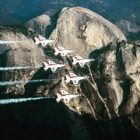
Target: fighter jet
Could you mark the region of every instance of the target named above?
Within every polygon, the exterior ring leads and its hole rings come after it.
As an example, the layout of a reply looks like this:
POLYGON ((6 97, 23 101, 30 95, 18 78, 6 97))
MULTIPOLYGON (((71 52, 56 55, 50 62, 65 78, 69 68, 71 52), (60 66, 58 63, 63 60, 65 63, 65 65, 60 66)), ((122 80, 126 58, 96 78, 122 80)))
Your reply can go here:
POLYGON ((56 72, 56 70, 60 67, 62 67, 66 65, 64 64, 57 64, 54 62, 50 60, 46 61, 43 62, 44 69, 45 71, 49 69, 49 68, 53 71, 51 72, 56 72))
POLYGON ((71 72, 70 73, 64 76, 65 82, 68 83, 71 81, 72 81, 74 85, 78 84, 79 80, 84 80, 82 79, 91 78, 88 76, 78 76, 75 74, 71 72))
POLYGON ((45 38, 40 35, 36 37, 34 37, 35 43, 36 44, 38 45, 40 42, 42 46, 45 46, 49 43, 55 42, 55 40, 50 40, 45 38))
POLYGON ((72 59, 72 64, 75 65, 76 65, 78 62, 80 66, 83 67, 84 67, 84 66, 86 62, 95 61, 97 59, 93 59, 87 58, 85 59, 78 55, 76 57, 75 55, 72 59))
POLYGON ((55 52, 54 54, 56 55, 60 54, 62 56, 66 56, 68 52, 69 53, 76 51, 73 49, 65 49, 65 48, 61 46, 58 46, 54 48, 55 52))
POLYGON ((66 91, 61 89, 60 92, 55 93, 54 96, 56 97, 56 101, 58 104, 61 100, 62 99, 63 99, 65 104, 70 103, 68 102, 72 99, 70 98, 74 98, 80 96, 84 96, 84 94, 71 94, 67 92, 66 91))

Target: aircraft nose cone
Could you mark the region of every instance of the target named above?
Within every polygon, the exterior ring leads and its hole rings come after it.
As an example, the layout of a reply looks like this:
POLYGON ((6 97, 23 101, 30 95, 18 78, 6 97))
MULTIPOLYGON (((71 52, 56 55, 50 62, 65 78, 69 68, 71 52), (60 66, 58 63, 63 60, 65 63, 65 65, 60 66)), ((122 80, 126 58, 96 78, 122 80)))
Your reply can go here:
POLYGON ((68 62, 67 64, 64 65, 69 66, 68 62))
POLYGON ((90 77, 92 76, 87 76, 88 79, 92 78, 90 77))
POLYGON ((85 95, 84 94, 80 94, 81 97, 85 97, 85 95))

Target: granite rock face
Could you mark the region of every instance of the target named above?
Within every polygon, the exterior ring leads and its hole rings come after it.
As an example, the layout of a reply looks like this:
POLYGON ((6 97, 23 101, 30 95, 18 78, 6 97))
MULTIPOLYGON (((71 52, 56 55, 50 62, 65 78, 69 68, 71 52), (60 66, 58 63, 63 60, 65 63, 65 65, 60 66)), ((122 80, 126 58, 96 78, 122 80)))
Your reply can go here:
MULTIPOLYGON (((10 27, 9 28, 1 27, 0 40, 7 41, 21 41, 17 43, 16 43, 0 44, 0 52, 1 50, 0 59, 0 63, 1 69, 4 68, 10 67, 11 68, 16 68, 13 70, 9 70, 11 69, 5 70, 1 70, 0 73, 1 76, 0 81, 4 82, 15 81, 27 81, 31 79, 34 75, 38 69, 42 67, 42 62, 46 57, 43 52, 42 48, 40 48, 34 44, 33 40, 31 37, 24 34, 19 30, 18 31, 16 26, 16 28, 10 27), (24 67, 25 68, 20 68, 20 67, 24 67)), ((15 85, 11 83, 11 85, 8 85, 4 87, 1 87, 1 89, 0 93, 6 94, 10 93, 14 95, 15 94, 24 94, 25 90, 24 85, 26 84, 21 82, 20 84, 15 85)))
POLYGON ((42 15, 41 15, 37 17, 32 19, 27 22, 26 23, 27 26, 35 31, 39 34, 43 36, 45 36, 45 33, 47 26, 51 25, 50 24, 50 17, 48 15, 44 14, 42 15))
POLYGON ((54 31, 52 32, 51 37, 54 38, 58 38, 60 44, 65 47, 68 48, 74 48, 78 50, 78 54, 82 55, 87 57, 92 50, 100 48, 107 45, 108 43, 119 39, 120 40, 125 40, 125 37, 119 28, 118 28, 113 24, 105 19, 99 15, 87 9, 80 7, 75 7, 73 8, 63 8, 61 12, 59 14, 56 27, 54 31), (78 48, 80 47, 81 49, 78 48))
MULTIPOLYGON (((140 50, 139 46, 132 45, 122 41, 123 42, 117 42, 109 44, 105 47, 97 50, 95 50, 91 53, 91 57, 92 56, 98 55, 98 65, 92 65, 91 67, 95 81, 97 84, 98 90, 109 111, 111 118, 115 116, 129 115, 132 116, 135 111, 136 107, 139 103, 140 83, 139 75, 140 67, 139 58, 140 54, 140 50)), ((135 122, 135 125, 139 126, 139 122, 137 125, 135 122)))

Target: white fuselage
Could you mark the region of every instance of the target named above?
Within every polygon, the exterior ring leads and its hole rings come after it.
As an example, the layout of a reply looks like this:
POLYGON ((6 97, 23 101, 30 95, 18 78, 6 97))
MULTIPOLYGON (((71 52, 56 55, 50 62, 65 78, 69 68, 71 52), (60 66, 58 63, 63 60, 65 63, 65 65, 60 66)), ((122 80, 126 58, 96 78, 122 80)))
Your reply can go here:
POLYGON ((40 45, 45 46, 49 43, 53 43, 55 40, 46 39, 42 37, 35 37, 35 44, 42 44, 40 45))
POLYGON ((69 103, 69 101, 73 98, 80 96, 79 94, 74 94, 76 95, 70 94, 66 94, 68 95, 58 96, 56 100, 59 101, 63 99, 64 101, 64 103, 69 103))
POLYGON ((64 64, 57 64, 53 65, 45 66, 44 69, 53 68, 57 68, 65 66, 64 64))
POLYGON ((74 64, 79 63, 84 63, 89 62, 94 60, 92 59, 81 59, 80 60, 76 60, 72 63, 74 64))
POLYGON ((77 96, 82 96, 82 94, 71 94, 66 91, 62 89, 63 90, 59 90, 61 91, 56 93, 57 94, 54 94, 56 98, 56 101, 59 103, 61 100, 62 98, 64 101, 64 103, 70 103, 68 102, 72 99, 71 98, 79 97, 77 96))
POLYGON ((89 77, 84 76, 86 77, 82 76, 84 77, 78 76, 74 77, 70 77, 66 79, 66 82, 75 81, 79 81, 87 78, 89 77))
POLYGON ((59 50, 55 51, 54 55, 55 54, 56 55, 60 54, 61 56, 65 56, 69 53, 74 52, 74 50, 72 49, 65 50, 67 49, 63 50, 61 50, 57 51, 59 50))
POLYGON ((56 40, 42 40, 44 41, 39 41, 38 45, 40 43, 43 45, 41 46, 45 46, 49 43, 52 43, 56 40))
POLYGON ((65 64, 49 64, 45 62, 43 62, 44 68, 45 71, 49 69, 49 68, 53 71, 51 72, 55 72, 57 69, 57 68, 65 66, 65 64))
POLYGON ((72 94, 68 94, 64 96, 59 97, 62 99, 69 99, 74 98, 79 96, 79 94, 74 95, 72 94))

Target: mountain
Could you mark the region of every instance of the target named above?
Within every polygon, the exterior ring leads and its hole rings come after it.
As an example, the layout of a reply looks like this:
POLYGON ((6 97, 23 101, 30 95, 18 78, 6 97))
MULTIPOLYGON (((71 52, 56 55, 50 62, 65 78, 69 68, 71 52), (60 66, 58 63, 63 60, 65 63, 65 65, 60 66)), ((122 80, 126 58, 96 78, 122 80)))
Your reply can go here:
POLYGON ((44 14, 40 16, 39 16, 28 21, 26 24, 28 27, 34 30, 36 30, 37 33, 42 35, 45 36, 46 28, 46 27, 50 25, 50 17, 48 15, 44 14))
POLYGON ((1 68, 14 67, 25 67, 12 70, 10 69, 0 71, 0 80, 4 85, 0 87, 0 98, 2 99, 38 97, 46 97, 50 98, 37 101, 33 101, 22 103, 3 105, 0 106, 1 113, 0 120, 1 139, 39 139, 37 138, 46 139, 84 139, 123 139, 125 140, 131 137, 138 140, 140 137, 139 131, 140 127, 139 113, 140 87, 139 73, 140 69, 140 47, 129 43, 119 28, 99 15, 87 9, 80 7, 76 7, 70 8, 66 7, 53 16, 55 23, 45 28, 44 21, 42 21, 44 26, 39 22, 33 19, 38 25, 40 29, 46 29, 46 34, 50 34, 50 38, 59 39, 54 44, 50 44, 45 47, 35 45, 32 38, 37 35, 40 31, 32 31, 37 28, 29 23, 29 26, 33 28, 31 29, 24 25, 0 26, 0 40, 19 40, 24 42, 8 44, 0 44, 0 48, 1 52, 0 57, 0 64, 1 68), (62 100, 58 105, 52 95, 57 92, 62 88, 72 94, 82 93, 86 96, 83 98, 73 98, 68 105, 64 104, 62 100), (92 78, 80 81, 80 84, 76 86, 70 83, 67 85, 63 76, 71 71, 78 75, 88 75, 92 78), (47 59, 51 59, 57 63, 65 63, 69 64, 62 68, 58 69, 57 73, 53 73, 49 70, 45 72, 42 66, 42 62, 47 59), (72 65, 71 57, 77 53, 85 58, 88 57, 97 59, 96 61, 86 64, 82 69, 79 65, 73 66, 72 65), (67 57, 55 56, 53 52, 53 48, 60 44, 66 48, 70 48, 78 50, 75 54, 68 55, 67 57), (15 84, 11 81, 28 81, 15 84), (8 81, 12 85, 6 85, 8 81), (33 82, 33 80, 37 80, 39 82, 33 82))

